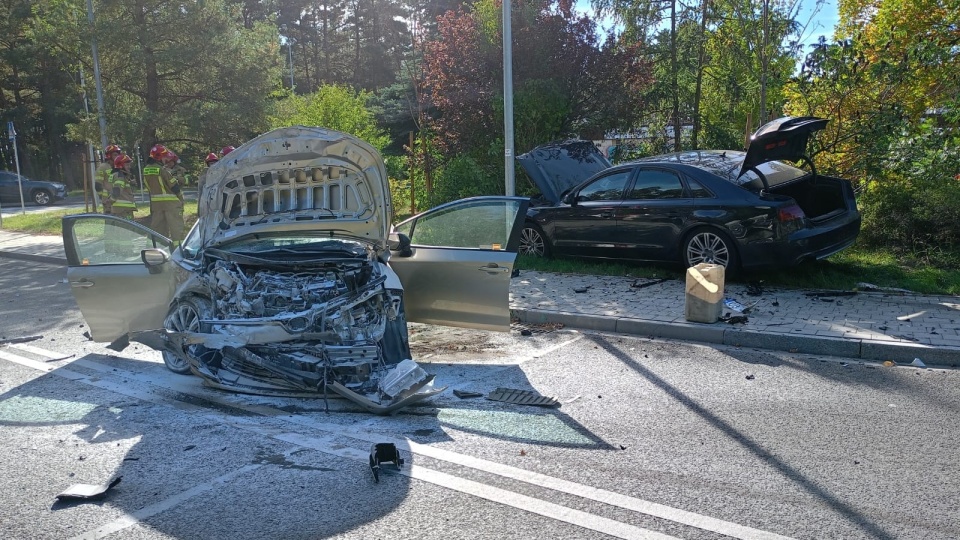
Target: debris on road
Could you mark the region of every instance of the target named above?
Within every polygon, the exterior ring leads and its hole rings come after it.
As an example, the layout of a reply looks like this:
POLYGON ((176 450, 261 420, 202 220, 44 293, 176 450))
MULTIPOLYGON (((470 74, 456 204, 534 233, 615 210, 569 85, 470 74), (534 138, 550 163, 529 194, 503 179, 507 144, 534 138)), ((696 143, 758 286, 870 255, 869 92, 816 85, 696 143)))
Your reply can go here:
POLYGON ((728 314, 718 319, 729 324, 745 324, 750 319, 745 315, 732 315, 728 314))
POLYGON ((500 401, 515 404, 548 407, 554 407, 560 404, 559 400, 555 397, 551 397, 543 396, 533 391, 502 388, 498 388, 487 396, 487 400, 500 401))
POLYGON ((818 298, 820 299, 830 297, 837 297, 854 296, 859 293, 856 291, 821 291, 817 292, 805 293, 805 296, 812 298, 818 298))
POLYGON ((122 476, 119 476, 106 484, 97 485, 87 484, 76 484, 56 495, 58 501, 66 502, 98 500, 104 497, 108 491, 120 483, 122 476))
POLYGON ((666 278, 637 278, 630 286, 634 288, 644 288, 661 283, 667 281, 666 278))
POLYGON ((454 389, 453 392, 455 396, 462 399, 475 398, 481 397, 484 395, 479 392, 460 390, 454 389))
POLYGON ((882 287, 872 284, 864 282, 858 282, 855 287, 856 290, 866 292, 886 292, 890 293, 913 294, 914 292, 907 289, 892 287, 882 287))
POLYGON ((926 368, 927 367, 925 363, 919 358, 914 358, 910 365, 916 367, 926 368))
POLYGON ((724 298, 723 303, 727 308, 740 313, 744 312, 746 308, 744 305, 735 300, 731 298, 724 298))
POLYGON ((755 379, 755 375, 753 374, 749 374, 745 376, 746 380, 753 380, 755 379))
POLYGON ((575 288, 573 289, 575 293, 586 293, 592 286, 589 285, 587 286, 575 288))
POLYGON ((394 443, 374 443, 371 448, 369 460, 371 469, 373 473, 375 482, 379 482, 380 467, 382 463, 392 463, 396 466, 397 470, 401 470, 404 461, 400 456, 399 452, 394 443))
POLYGON ((8 338, 0 339, 0 345, 19 343, 23 343, 38 340, 43 338, 43 335, 37 335, 35 336, 31 336, 12 338, 8 338))

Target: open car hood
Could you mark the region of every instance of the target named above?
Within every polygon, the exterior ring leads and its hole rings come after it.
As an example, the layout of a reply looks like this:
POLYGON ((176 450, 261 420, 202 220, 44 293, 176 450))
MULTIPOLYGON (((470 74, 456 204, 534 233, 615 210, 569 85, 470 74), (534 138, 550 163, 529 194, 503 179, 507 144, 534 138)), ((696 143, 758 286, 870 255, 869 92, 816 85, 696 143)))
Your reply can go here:
POLYGON ((317 127, 296 126, 276 129, 246 142, 208 169, 204 188, 198 203, 201 207, 201 242, 203 246, 215 245, 248 234, 264 232, 320 230, 346 234, 383 244, 388 234, 391 211, 387 172, 381 156, 371 145, 351 135, 317 127))
POLYGON ((794 161, 804 157, 808 141, 811 134, 824 129, 829 120, 815 117, 782 117, 764 124, 753 134, 739 173, 741 175, 750 168, 765 162, 779 160, 789 160, 794 161))
POLYGON ((536 185, 545 199, 554 204, 559 203, 561 196, 564 192, 588 179, 595 174, 610 167, 610 163, 595 146, 591 141, 581 140, 569 140, 545 144, 517 157, 517 160, 536 185))

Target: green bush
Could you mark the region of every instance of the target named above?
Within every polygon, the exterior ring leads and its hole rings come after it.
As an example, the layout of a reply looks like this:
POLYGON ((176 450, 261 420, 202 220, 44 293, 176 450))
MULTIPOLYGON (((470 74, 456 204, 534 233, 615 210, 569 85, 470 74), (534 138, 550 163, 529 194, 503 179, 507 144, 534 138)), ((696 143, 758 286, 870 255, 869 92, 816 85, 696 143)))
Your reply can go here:
POLYGON ((867 182, 860 198, 864 221, 862 237, 868 244, 889 246, 902 253, 907 253, 925 259, 951 253, 960 249, 960 157, 960 129, 929 119, 919 125, 914 132, 903 135, 892 145, 881 178, 867 182))

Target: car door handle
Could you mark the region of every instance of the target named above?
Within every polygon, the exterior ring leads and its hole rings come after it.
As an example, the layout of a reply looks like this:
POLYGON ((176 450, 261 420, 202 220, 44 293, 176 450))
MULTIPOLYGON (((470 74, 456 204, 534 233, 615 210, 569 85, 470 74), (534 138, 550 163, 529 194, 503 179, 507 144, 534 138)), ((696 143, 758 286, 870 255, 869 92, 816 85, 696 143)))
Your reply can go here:
POLYGON ((490 264, 477 269, 492 274, 508 272, 510 270, 505 267, 501 267, 495 263, 490 264))
POLYGON ((602 212, 598 214, 594 217, 606 219, 609 218, 613 218, 615 214, 612 212, 602 212))
POLYGON ((78 281, 71 281, 70 284, 72 287, 83 288, 88 288, 94 286, 95 284, 94 282, 87 279, 82 279, 78 281))

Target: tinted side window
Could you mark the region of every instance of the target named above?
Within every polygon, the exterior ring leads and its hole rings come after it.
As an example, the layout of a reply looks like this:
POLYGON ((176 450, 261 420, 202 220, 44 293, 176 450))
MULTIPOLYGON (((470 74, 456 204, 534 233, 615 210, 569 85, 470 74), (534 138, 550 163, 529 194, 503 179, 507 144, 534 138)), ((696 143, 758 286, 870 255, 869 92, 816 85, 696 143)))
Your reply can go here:
POLYGON ((688 177, 687 179, 687 183, 693 197, 696 198, 711 198, 715 196, 701 184, 697 181, 693 179, 688 177))
POLYGON ((604 176, 594 181, 579 191, 578 198, 579 201, 610 201, 621 200, 632 171, 628 169, 604 176))
POLYGON ((660 199, 679 198, 683 197, 683 188, 680 179, 675 173, 662 170, 642 170, 638 173, 636 181, 627 199, 660 199))

